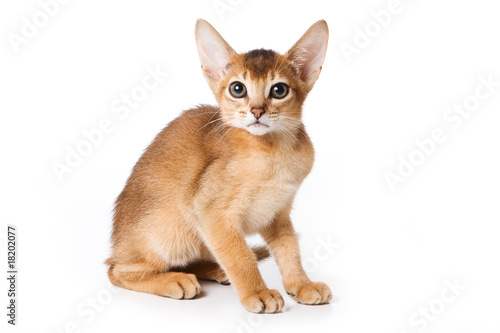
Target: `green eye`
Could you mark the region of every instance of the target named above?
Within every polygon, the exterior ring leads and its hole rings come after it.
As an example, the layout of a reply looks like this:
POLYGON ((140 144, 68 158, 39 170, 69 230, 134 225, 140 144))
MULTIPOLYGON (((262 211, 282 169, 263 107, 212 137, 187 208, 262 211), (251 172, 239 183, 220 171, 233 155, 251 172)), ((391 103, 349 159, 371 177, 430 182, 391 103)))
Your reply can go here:
POLYGON ((288 94, 289 88, 286 84, 282 83, 277 83, 279 84, 275 84, 271 89, 271 96, 276 99, 281 99, 285 97, 288 94))
POLYGON ((245 85, 240 82, 235 82, 230 85, 229 90, 231 95, 236 98, 242 98, 246 96, 247 94, 247 90, 245 86, 245 85))

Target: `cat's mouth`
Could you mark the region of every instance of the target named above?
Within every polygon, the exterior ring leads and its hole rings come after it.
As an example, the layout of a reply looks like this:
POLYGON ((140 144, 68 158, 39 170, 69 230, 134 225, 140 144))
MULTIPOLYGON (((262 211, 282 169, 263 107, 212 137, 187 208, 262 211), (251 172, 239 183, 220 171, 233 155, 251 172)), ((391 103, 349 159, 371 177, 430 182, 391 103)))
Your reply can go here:
POLYGON ((258 127, 268 128, 269 126, 258 121, 256 121, 248 125, 248 127, 253 127, 251 126, 255 127, 260 128, 258 127))
POLYGON ((258 120, 255 121, 247 125, 246 126, 246 130, 252 134, 255 135, 259 135, 257 136, 263 135, 267 133, 271 130, 270 125, 266 124, 265 123, 258 120))

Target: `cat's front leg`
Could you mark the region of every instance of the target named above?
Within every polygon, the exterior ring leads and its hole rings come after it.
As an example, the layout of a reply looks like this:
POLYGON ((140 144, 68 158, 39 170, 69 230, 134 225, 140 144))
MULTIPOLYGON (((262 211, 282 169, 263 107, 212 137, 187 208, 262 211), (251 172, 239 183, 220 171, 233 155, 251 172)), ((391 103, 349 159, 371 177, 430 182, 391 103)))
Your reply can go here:
POLYGON ((257 264, 257 258, 253 251, 249 248, 245 241, 243 233, 237 227, 237 222, 229 219, 216 219, 212 217, 204 220, 202 228, 205 240, 207 241, 209 247, 227 274, 231 283, 236 290, 240 298, 241 303, 247 310, 257 313, 273 313, 281 311, 284 305, 284 300, 277 290, 268 289, 260 274, 257 264))
POLYGON ((319 304, 328 303, 332 297, 331 289, 323 282, 311 282, 304 270, 301 261, 298 239, 290 219, 289 214, 290 209, 286 209, 276 217, 272 224, 271 224, 260 232, 263 237, 268 244, 281 272, 285 289, 290 296, 299 303, 306 304, 319 304))

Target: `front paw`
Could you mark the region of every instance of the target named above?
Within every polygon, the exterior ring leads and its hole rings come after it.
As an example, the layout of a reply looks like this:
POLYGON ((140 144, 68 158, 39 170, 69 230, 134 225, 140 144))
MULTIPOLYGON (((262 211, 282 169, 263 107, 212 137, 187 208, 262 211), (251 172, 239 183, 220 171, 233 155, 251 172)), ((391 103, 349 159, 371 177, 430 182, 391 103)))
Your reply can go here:
POLYGON ((284 301, 280 293, 276 290, 271 290, 267 289, 267 290, 262 291, 244 298, 241 301, 242 304, 248 311, 256 313, 275 313, 281 311, 284 305, 284 301))
POLYGON ((291 288, 287 292, 294 300, 302 304, 310 304, 308 305, 317 304, 321 304, 328 303, 332 298, 332 293, 329 287, 325 283, 321 282, 311 282, 304 285, 291 288))

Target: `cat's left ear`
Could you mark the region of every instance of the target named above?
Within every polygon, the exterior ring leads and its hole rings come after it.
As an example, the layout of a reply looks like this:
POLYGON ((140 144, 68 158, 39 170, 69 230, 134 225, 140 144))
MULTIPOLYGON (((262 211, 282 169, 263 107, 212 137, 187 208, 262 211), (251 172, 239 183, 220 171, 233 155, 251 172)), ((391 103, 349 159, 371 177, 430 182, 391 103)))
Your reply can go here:
POLYGON ((224 72, 225 68, 232 56, 236 54, 236 53, 231 47, 212 26, 206 21, 199 18, 196 24, 195 33, 198 52, 201 63, 205 76, 211 85, 213 84, 221 78, 224 72))
POLYGON ((319 76, 326 54, 329 35, 329 30, 326 21, 320 20, 311 26, 295 45, 285 54, 299 71, 301 79, 305 82, 310 90, 319 76))

